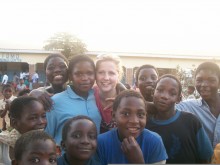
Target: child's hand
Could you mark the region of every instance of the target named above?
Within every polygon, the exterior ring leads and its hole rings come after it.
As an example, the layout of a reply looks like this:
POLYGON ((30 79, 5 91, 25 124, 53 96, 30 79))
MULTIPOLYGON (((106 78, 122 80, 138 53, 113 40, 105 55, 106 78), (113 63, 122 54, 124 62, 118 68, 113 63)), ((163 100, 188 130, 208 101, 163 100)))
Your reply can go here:
POLYGON ((145 163, 144 160, 143 155, 141 149, 139 145, 136 141, 134 137, 127 137, 129 138, 125 138, 122 142, 121 148, 129 162, 130 163, 140 164, 144 164, 145 163))
POLYGON ((116 99, 114 98, 107 98, 105 101, 110 103, 106 105, 108 106, 105 106, 103 110, 105 110, 111 108, 112 108, 114 100, 116 99))
POLYGON ((34 97, 38 99, 40 100, 38 101, 41 101, 44 106, 45 110, 50 111, 52 107, 53 103, 52 99, 51 101, 51 96, 53 96, 53 94, 49 94, 48 92, 44 91, 36 90, 32 90, 29 95, 30 96, 34 97))

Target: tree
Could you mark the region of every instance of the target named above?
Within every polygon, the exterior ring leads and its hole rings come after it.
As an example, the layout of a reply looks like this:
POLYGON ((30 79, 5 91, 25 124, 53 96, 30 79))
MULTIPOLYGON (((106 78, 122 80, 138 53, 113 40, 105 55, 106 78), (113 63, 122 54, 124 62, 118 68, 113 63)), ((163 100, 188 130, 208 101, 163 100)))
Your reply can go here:
POLYGON ((60 33, 55 33, 54 36, 53 36, 46 41, 46 45, 44 47, 45 50, 58 50, 69 59, 73 56, 79 54, 84 54, 86 50, 87 52, 86 46, 80 39, 75 36, 65 32, 58 32, 60 33))

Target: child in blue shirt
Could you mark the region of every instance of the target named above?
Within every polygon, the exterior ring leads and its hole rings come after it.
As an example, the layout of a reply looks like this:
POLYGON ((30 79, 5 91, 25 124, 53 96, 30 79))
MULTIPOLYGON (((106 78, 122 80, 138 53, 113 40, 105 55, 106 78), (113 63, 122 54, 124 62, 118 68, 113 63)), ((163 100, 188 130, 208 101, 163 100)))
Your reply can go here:
POLYGON ((69 75, 70 85, 68 85, 66 90, 53 96, 52 99, 54 103, 53 108, 50 112, 47 113, 47 119, 48 123, 46 128, 46 132, 52 136, 55 140, 57 145, 59 146, 61 141, 62 129, 65 122, 69 119, 75 116, 80 115, 84 115, 90 117, 95 123, 98 131, 100 129, 101 117, 97 108, 94 95, 94 91, 91 89, 94 84, 95 80, 95 65, 92 59, 85 55, 77 55, 79 56, 74 56, 71 60, 69 64, 68 73, 69 75))
POLYGON ((164 163, 167 158, 166 151, 161 138, 158 134, 145 129, 147 112, 146 109, 146 105, 145 101, 143 97, 140 93, 133 90, 127 90, 120 93, 116 98, 113 104, 113 117, 118 127, 98 136, 98 155, 102 164, 102 165, 111 164, 126 164, 135 163, 139 164, 150 163, 164 163))
POLYGON ((63 149, 65 152, 62 156, 58 158, 57 163, 59 165, 72 165, 76 164, 87 165, 100 165, 100 161, 96 155, 94 155, 96 150, 97 144, 97 129, 95 124, 89 117, 85 116, 77 116, 68 120, 65 124, 62 131, 62 138, 61 145, 63 149))

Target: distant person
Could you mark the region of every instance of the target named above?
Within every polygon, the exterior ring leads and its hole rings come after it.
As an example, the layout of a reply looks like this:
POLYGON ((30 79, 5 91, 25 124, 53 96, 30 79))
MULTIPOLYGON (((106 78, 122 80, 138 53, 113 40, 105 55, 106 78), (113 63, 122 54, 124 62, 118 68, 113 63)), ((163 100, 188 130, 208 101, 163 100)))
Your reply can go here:
POLYGON ((32 76, 31 80, 33 89, 34 89, 38 88, 39 76, 37 70, 32 76))
POLYGON ((27 88, 25 84, 24 83, 24 79, 20 79, 19 82, 19 84, 17 84, 16 91, 20 92, 22 90, 27 88))
POLYGON ((57 165, 56 160, 56 147, 55 142, 48 134, 43 131, 35 130, 33 130, 23 134, 16 142, 14 150, 15 159, 12 161, 12 165, 30 165, 34 164, 45 165, 57 165))
POLYGON ((12 101, 17 97, 13 96, 13 86, 9 84, 5 84, 7 85, 4 85, 2 89, 3 99, 0 100, 0 117, 3 118, 2 124, 3 126, 1 129, 4 131, 8 130, 9 132, 11 128, 10 125, 10 120, 8 115, 9 113, 9 106, 12 101))
POLYGON ((8 84, 7 83, 8 81, 8 77, 7 73, 4 73, 2 80, 2 85, 8 84))
POLYGON ((186 99, 196 99, 195 94, 194 96, 195 87, 193 86, 188 86, 187 89, 187 93, 188 95, 186 99))
POLYGON ((13 79, 13 86, 16 91, 16 87, 19 82, 19 76, 15 73, 17 72, 14 72, 13 79))

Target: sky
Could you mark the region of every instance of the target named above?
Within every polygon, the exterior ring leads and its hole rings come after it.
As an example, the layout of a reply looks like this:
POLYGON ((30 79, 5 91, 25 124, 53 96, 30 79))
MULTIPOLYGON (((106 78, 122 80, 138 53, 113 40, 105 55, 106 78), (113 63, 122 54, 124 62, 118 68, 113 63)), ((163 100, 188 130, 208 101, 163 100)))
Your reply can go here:
POLYGON ((25 0, 8 0, 6 1, 0 0, 0 48, 21 49, 43 49, 47 39, 57 32, 68 32, 78 37, 86 44, 89 51, 133 52, 140 53, 182 54, 197 55, 203 55, 220 56, 220 0, 60 0, 39 0, 35 1, 25 0))

